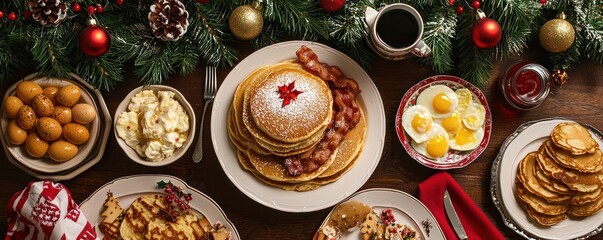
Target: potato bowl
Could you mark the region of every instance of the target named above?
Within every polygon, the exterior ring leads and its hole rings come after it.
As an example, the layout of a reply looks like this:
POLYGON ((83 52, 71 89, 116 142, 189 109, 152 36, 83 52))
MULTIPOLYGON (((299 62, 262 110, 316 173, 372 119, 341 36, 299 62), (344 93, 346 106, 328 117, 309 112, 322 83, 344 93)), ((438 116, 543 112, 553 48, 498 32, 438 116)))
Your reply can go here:
POLYGON ((119 105, 116 110, 114 117, 114 131, 115 137, 119 145, 130 159, 142 165, 155 167, 167 165, 177 160, 184 155, 192 143, 195 135, 195 130, 196 122, 194 112, 190 104, 186 100, 184 96, 177 90, 171 87, 162 85, 149 85, 147 86, 142 86, 135 89, 130 92, 119 105), (173 98, 180 103, 189 118, 189 129, 187 138, 181 147, 175 149, 172 155, 168 156, 162 160, 158 161, 150 161, 138 154, 136 150, 129 146, 123 138, 119 136, 118 129, 118 122, 122 113, 128 111, 128 106, 135 95, 145 90, 152 90, 156 95, 158 91, 170 91, 175 93, 173 98))

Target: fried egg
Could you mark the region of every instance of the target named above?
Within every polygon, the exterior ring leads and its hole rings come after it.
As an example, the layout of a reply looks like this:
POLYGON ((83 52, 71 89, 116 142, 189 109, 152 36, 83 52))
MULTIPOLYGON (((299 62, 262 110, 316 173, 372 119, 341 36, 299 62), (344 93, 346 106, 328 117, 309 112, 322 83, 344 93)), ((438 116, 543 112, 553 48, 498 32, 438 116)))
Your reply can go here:
POLYGON ((461 128, 462 122, 461 114, 457 111, 454 111, 451 116, 442 119, 438 119, 437 123, 439 124, 445 129, 449 136, 449 138, 451 138, 455 136, 461 128))
POLYGON ((483 105, 477 103, 473 103, 466 109, 462 115, 462 121, 464 126, 471 130, 476 130, 480 129, 484 125, 486 113, 486 111, 483 105))
POLYGON ((436 159, 444 156, 448 152, 449 146, 449 138, 447 133, 445 129, 441 126, 437 124, 433 124, 431 128, 427 134, 427 140, 421 143, 418 143, 414 141, 411 142, 411 146, 419 153, 424 156, 432 159, 436 159))
POLYGON ((427 88, 420 93, 417 98, 417 104, 425 107, 429 110, 432 117, 437 119, 449 117, 456 109, 458 104, 458 100, 456 95, 453 90, 446 86, 442 85, 434 85, 427 88))
POLYGON ((465 151, 472 150, 476 148, 481 142, 484 136, 484 129, 479 127, 476 131, 468 128, 463 124, 461 128, 458 132, 454 137, 450 138, 449 144, 450 148, 454 150, 465 151))
POLYGON ((417 143, 421 143, 427 140, 427 133, 431 128, 433 121, 428 109, 423 106, 419 105, 415 105, 410 107, 404 111, 402 118, 402 125, 406 133, 417 143))

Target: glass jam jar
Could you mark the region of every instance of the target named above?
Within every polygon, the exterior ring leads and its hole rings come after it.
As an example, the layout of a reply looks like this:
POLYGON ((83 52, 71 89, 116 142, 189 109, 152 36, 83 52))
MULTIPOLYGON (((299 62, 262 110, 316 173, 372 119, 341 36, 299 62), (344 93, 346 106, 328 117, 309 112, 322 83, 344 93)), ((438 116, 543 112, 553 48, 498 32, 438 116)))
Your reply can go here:
POLYGON ((541 65, 528 61, 519 61, 510 66, 499 79, 499 90, 505 105, 516 111, 527 111, 535 108, 543 102, 549 94, 551 86, 550 79, 550 74, 548 70, 541 65))

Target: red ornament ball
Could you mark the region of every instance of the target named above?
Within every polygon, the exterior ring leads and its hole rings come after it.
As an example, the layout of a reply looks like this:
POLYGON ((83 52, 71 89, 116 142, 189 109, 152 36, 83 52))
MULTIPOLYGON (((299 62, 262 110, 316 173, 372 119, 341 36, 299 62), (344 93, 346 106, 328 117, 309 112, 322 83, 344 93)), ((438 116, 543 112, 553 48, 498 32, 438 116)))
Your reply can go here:
POLYGON ((500 41, 502 37, 502 31, 500 26, 496 20, 489 18, 484 17, 478 20, 473 26, 471 30, 471 35, 473 42, 477 47, 482 48, 491 48, 497 45, 500 41))
POLYGON ((345 4, 345 0, 321 0, 320 2, 321 8, 322 6, 323 11, 328 12, 335 12, 341 9, 345 4))
POLYGON ((0 18, 1 20, 4 16, 4 12, 2 11, 0 11, 0 18))
POLYGON ((452 6, 454 5, 456 1, 454 0, 449 0, 449 5, 452 6))
POLYGON ((88 6, 87 10, 89 14, 94 14, 96 12, 96 8, 93 6, 88 6))
POLYGON ((122 6, 124 4, 124 0, 116 0, 116 4, 120 6, 122 6))
POLYGON ((478 1, 480 0, 476 0, 472 3, 472 7, 475 9, 479 9, 481 5, 482 4, 478 1))
POLYGON ((89 56, 94 57, 102 56, 104 54, 109 50, 111 44, 111 40, 108 32, 102 27, 96 25, 92 25, 85 28, 80 35, 80 48, 83 53, 89 56))
POLYGON ((17 18, 17 14, 15 12, 11 12, 10 14, 9 12, 8 19, 11 21, 15 21, 17 18))
POLYGON ((457 14, 462 15, 464 12, 464 7, 459 5, 456 9, 457 14))
POLYGON ((95 9, 96 13, 103 13, 104 11, 104 7, 101 5, 97 5, 95 9))
POLYGON ((81 5, 78 3, 73 3, 72 8, 73 11, 76 12, 80 12, 81 10, 81 5))
POLYGON ((544 5, 545 4, 547 3, 547 0, 539 0, 540 3, 544 5))

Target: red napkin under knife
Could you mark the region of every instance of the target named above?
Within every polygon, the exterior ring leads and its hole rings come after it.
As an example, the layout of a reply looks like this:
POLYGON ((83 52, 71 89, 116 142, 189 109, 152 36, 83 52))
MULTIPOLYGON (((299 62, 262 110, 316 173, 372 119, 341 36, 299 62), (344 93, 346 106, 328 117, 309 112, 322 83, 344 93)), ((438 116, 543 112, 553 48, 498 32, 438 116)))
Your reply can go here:
POLYGON ((445 190, 447 189, 451 197, 455 209, 470 240, 485 239, 490 240, 501 239, 505 239, 504 237, 484 213, 465 192, 458 183, 454 180, 450 174, 442 171, 435 174, 419 184, 419 198, 432 213, 438 222, 447 239, 458 239, 458 238, 447 217, 444 206, 443 198, 445 190))

